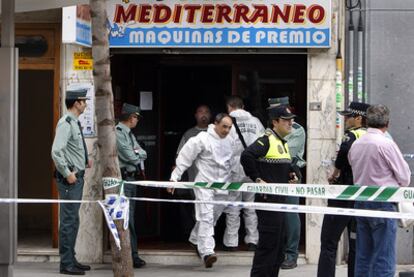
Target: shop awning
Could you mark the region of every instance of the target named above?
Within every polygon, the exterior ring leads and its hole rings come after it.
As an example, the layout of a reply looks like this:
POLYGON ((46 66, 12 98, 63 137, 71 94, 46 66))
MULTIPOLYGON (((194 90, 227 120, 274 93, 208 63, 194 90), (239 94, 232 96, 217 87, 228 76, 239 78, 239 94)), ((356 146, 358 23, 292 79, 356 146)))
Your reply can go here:
MULTIPOLYGON (((18 12, 25 12, 32 11, 45 10, 58 8, 80 4, 88 4, 90 0, 15 0, 15 11, 18 12)), ((1 12, 1 4, 2 0, 0 0, 0 14, 1 12)))

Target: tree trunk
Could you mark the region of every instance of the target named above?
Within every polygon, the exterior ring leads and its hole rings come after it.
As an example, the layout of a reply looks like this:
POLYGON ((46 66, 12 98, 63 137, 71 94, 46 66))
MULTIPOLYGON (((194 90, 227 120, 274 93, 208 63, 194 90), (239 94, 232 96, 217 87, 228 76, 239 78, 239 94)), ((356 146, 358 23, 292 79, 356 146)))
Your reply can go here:
MULTIPOLYGON (((106 0, 90 0, 91 15, 92 21, 92 51, 94 63, 94 68, 93 72, 95 88, 95 106, 98 131, 98 138, 99 156, 102 173, 102 177, 111 177, 121 179, 117 153, 113 99, 110 68, 108 33, 106 25, 107 16, 106 9, 106 0)), ((134 276, 131 253, 129 230, 123 230, 123 220, 115 221, 121 242, 121 250, 118 249, 111 235, 110 240, 112 256, 112 264, 114 276, 119 277, 127 277, 134 276)), ((103 191, 106 194, 119 192, 120 186, 103 191)))

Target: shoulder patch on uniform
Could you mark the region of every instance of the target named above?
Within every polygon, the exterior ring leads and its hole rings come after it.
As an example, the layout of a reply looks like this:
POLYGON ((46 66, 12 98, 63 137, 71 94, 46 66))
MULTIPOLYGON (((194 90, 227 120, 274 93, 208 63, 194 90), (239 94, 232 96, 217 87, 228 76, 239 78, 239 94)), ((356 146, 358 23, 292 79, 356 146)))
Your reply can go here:
POLYGON ((349 134, 347 133, 345 133, 342 139, 342 142, 348 142, 350 139, 349 134))
POLYGON ((68 122, 70 124, 72 120, 72 117, 71 119, 68 115, 65 119, 67 123, 68 122))
POLYGON ((258 143, 263 146, 264 146, 264 143, 259 140, 256 142, 258 143))
POLYGON ((122 131, 122 128, 118 126, 119 127, 116 127, 117 130, 122 131))

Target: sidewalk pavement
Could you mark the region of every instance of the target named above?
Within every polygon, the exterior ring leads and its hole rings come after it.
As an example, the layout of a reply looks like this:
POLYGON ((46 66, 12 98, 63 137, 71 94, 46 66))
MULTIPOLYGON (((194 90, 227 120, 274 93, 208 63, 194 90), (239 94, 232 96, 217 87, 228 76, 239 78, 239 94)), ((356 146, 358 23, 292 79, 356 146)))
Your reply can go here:
MULTIPOLYGON (((249 277, 250 266, 239 266, 220 265, 219 262, 211 269, 205 269, 201 264, 185 265, 148 264, 145 268, 135 269, 135 275, 142 277, 201 277, 249 277)), ((20 263, 15 263, 14 272, 14 277, 48 277, 57 276, 62 277, 68 275, 60 275, 58 271, 59 267, 58 263, 20 263)), ((282 277, 294 277, 298 276, 305 277, 316 276, 317 265, 298 265, 297 268, 290 270, 281 270, 279 276, 282 277)), ((113 276, 112 269, 110 264, 97 264, 92 266, 92 271, 86 272, 85 276, 108 277, 113 276)), ((339 265, 336 270, 336 277, 347 277, 347 265, 339 265)), ((398 267, 398 271, 407 271, 414 270, 414 265, 402 265, 398 267)))
MULTIPOLYGON (((148 265, 140 269, 135 269, 135 275, 142 277, 208 277, 249 277, 250 266, 230 265, 220 265, 219 262, 211 269, 207 269, 201 264, 185 265, 146 264, 148 265)), ((14 277, 47 277, 58 276, 62 277, 68 275, 60 275, 58 270, 59 268, 59 263, 22 263, 20 262, 15 264, 14 273, 14 277)), ((300 265, 296 268, 291 270, 281 270, 279 277, 289 277, 300 276, 305 277, 312 276, 316 276, 317 265, 300 265)), ((97 264, 92 266, 92 271, 86 272, 85 276, 108 277, 113 276, 112 269, 110 264, 97 264)), ((338 266, 336 277, 346 277, 347 266, 338 266)))

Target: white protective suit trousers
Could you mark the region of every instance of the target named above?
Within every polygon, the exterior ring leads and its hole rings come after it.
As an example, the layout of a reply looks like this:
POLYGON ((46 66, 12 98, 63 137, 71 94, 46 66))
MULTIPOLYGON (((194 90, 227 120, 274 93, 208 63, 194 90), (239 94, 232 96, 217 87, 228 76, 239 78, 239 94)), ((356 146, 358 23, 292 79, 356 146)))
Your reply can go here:
MULTIPOLYGON (((229 207, 225 209, 226 216, 227 214, 226 227, 227 227, 224 234, 224 238, 230 238, 227 240, 223 239, 225 246, 238 246, 238 235, 237 240, 234 238, 235 228, 237 228, 237 234, 240 223, 240 215, 241 207, 229 207), (231 219, 227 219, 230 216, 238 219, 238 223, 231 219), (235 224, 232 226, 230 225, 235 224)), ((243 211, 243 215, 246 235, 245 233, 244 241, 246 244, 251 243, 257 245, 259 237, 258 231, 257 229, 258 221, 256 213, 254 209, 248 209, 244 208, 243 211)), ((255 198, 255 193, 245 192, 232 192, 236 194, 232 201, 242 202, 254 202, 255 198)))
MULTIPOLYGON (((207 255, 213 254, 215 246, 214 233, 214 226, 223 211, 228 214, 226 221, 226 229, 223 241, 226 246, 238 246, 238 233, 240 222, 239 211, 227 208, 223 205, 201 204, 195 204, 196 223, 192 230, 189 240, 192 244, 196 244, 201 257, 202 258, 207 255)), ((229 192, 229 194, 225 194, 212 190, 195 188, 194 191, 196 200, 207 201, 235 201, 238 195, 238 192, 229 192)))
MULTIPOLYGON (((223 244, 228 247, 238 247, 239 238, 238 234, 240 226, 240 212, 237 208, 233 207, 227 207, 223 205, 216 205, 214 211, 214 226, 215 226, 219 218, 223 212, 226 214, 226 226, 223 237, 223 244)), ((232 202, 237 201, 238 196, 240 192, 229 191, 227 195, 219 194, 215 196, 216 201, 227 201, 232 202)))
MULTIPOLYGON (((214 234, 214 204, 200 204, 196 203, 195 206, 196 223, 192 230, 189 240, 191 243, 196 244, 199 253, 202 259, 206 256, 214 253, 215 243, 213 236, 214 234)), ((214 190, 194 188, 195 199, 202 201, 214 201, 214 190)))
MULTIPOLYGON (((245 244, 252 243, 256 245, 257 245, 259 237, 258 231, 257 229, 258 221, 256 211, 253 209, 245 209, 247 208, 243 209, 243 216, 245 227, 246 234, 244 240, 245 244)), ((241 192, 241 198, 243 202, 254 202, 255 200, 255 193, 247 192, 241 192)))

